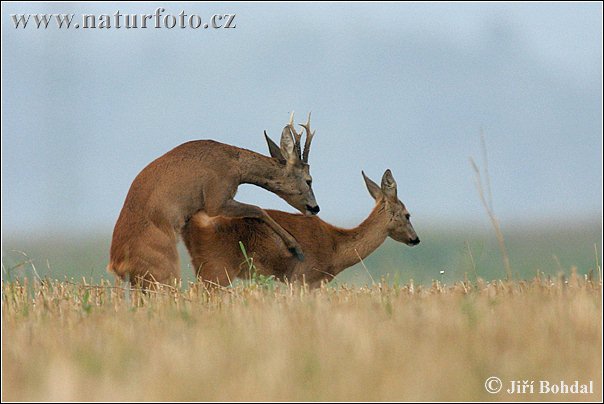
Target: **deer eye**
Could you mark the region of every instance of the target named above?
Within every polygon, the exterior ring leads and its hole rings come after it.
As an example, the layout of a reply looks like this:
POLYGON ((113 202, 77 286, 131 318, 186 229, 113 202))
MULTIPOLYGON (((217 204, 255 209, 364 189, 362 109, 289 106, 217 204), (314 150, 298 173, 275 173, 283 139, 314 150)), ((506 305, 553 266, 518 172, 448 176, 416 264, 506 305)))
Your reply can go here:
POLYGON ((312 185, 312 180, 306 180, 307 185, 310 186, 312 185))
POLYGON ((410 218, 410 214, 406 214, 405 216, 408 221, 410 218))

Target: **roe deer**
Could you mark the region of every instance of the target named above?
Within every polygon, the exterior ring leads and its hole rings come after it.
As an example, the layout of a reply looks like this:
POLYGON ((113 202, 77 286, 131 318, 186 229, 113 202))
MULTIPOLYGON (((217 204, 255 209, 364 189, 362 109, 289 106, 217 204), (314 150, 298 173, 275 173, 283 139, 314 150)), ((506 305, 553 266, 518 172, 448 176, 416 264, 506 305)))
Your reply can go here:
POLYGON ((242 242, 259 273, 268 276, 273 275, 279 280, 304 281, 312 288, 318 287, 323 280, 329 281, 345 269, 357 263, 375 250, 389 237, 397 241, 413 246, 420 242, 410 222, 410 216, 405 206, 397 197, 397 185, 389 169, 383 175, 380 187, 362 173, 369 192, 376 202, 374 209, 358 227, 351 229, 342 229, 331 225, 316 217, 309 217, 272 210, 266 211, 274 220, 295 237, 305 251, 305 262, 299 262, 286 254, 281 240, 272 233, 267 225, 256 219, 244 219, 221 217, 210 217, 202 211, 193 216, 182 232, 184 241, 191 255, 193 266, 199 279, 210 285, 227 285, 237 277, 243 278, 249 274, 243 268, 243 256, 238 243, 242 242))
POLYGON ((230 217, 255 218, 268 226, 281 242, 281 246, 300 260, 304 259, 302 249, 296 240, 259 207, 239 202, 233 199, 240 184, 245 183, 253 184, 275 193, 295 208, 307 215, 318 214, 319 209, 312 190, 308 161, 310 145, 314 132, 310 132, 310 113, 307 123, 300 125, 306 129, 305 149, 302 155, 300 143, 302 132, 295 132, 292 113, 289 123, 283 129, 279 148, 264 131, 271 158, 255 152, 210 140, 190 141, 177 147, 158 158, 143 169, 133 181, 114 229, 112 240, 108 269, 123 279, 129 278, 132 283, 146 287, 154 282, 169 283, 180 277, 180 269, 177 243, 180 232, 192 215, 201 210, 209 217, 220 215, 230 217))

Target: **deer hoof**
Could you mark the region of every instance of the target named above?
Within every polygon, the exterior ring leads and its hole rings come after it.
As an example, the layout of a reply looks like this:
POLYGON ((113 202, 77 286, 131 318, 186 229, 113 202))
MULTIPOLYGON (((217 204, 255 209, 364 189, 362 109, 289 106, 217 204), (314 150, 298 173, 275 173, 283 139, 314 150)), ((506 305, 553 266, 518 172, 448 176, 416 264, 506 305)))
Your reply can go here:
POLYGON ((292 255, 297 259, 302 262, 305 258, 303 253, 301 249, 298 247, 290 247, 289 250, 292 255))

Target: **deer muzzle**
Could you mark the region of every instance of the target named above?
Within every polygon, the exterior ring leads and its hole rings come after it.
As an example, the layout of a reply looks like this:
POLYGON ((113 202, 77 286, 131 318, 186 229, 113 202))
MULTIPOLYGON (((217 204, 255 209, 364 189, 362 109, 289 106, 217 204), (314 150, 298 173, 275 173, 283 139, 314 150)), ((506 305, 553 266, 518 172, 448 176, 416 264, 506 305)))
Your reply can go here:
POLYGON ((306 204, 306 208, 307 214, 316 215, 318 212, 319 214, 320 209, 318 205, 313 206, 307 205, 306 204))
POLYGON ((417 237, 414 239, 409 241, 409 243, 410 245, 414 246, 420 243, 420 239, 417 237))

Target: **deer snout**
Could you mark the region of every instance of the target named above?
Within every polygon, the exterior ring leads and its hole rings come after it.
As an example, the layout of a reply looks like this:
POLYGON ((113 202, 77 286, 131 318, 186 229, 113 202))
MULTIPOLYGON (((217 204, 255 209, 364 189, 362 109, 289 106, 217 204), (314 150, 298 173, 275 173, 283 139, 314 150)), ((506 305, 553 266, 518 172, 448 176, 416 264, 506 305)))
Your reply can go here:
POLYGON ((409 241, 410 245, 413 245, 414 246, 420 243, 420 240, 417 236, 416 238, 409 241))
POLYGON ((306 208, 307 212, 312 213, 310 214, 315 215, 318 213, 319 213, 320 209, 318 205, 313 206, 315 207, 308 205, 306 205, 306 208))

